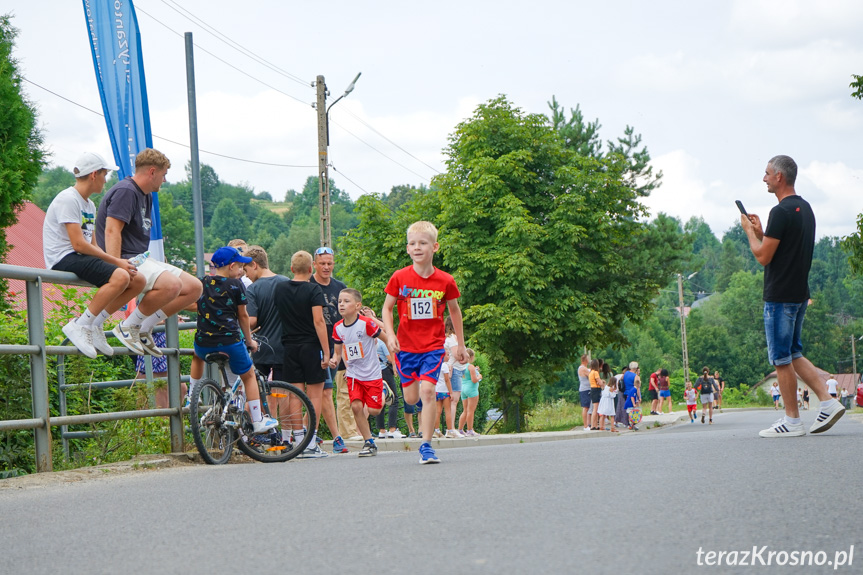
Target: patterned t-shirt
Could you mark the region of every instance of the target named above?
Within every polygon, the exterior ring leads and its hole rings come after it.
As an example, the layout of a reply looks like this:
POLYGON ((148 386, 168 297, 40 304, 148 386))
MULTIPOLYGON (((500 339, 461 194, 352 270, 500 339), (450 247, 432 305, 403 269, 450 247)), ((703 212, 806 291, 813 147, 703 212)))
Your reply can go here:
POLYGON ((411 265, 396 271, 390 279, 385 289, 386 294, 397 298, 397 310, 399 321, 397 335, 401 351, 412 353, 423 353, 443 349, 445 338, 443 315, 449 300, 458 299, 460 293, 454 279, 451 275, 436 268, 428 278, 421 277, 411 265))
POLYGON ((369 318, 359 315, 354 323, 349 326, 345 324, 344 320, 339 320, 334 326, 332 336, 336 345, 343 344, 342 357, 346 366, 346 376, 364 381, 373 381, 381 378, 381 367, 378 355, 377 345, 378 345, 377 337, 381 330, 375 321, 369 318))
POLYGON ((206 276, 202 278, 203 292, 197 303, 198 313, 197 330, 195 336, 195 344, 205 347, 217 347, 237 343, 243 340, 243 335, 237 319, 239 306, 246 305, 245 287, 239 279, 216 276, 206 276))

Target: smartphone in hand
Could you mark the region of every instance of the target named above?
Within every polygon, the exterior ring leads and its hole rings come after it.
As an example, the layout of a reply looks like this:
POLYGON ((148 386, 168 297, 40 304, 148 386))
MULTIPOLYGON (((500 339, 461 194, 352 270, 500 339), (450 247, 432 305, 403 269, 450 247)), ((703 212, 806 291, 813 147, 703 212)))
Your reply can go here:
POLYGON ((748 217, 748 214, 745 209, 741 201, 739 200, 735 200, 735 202, 741 214, 748 217))

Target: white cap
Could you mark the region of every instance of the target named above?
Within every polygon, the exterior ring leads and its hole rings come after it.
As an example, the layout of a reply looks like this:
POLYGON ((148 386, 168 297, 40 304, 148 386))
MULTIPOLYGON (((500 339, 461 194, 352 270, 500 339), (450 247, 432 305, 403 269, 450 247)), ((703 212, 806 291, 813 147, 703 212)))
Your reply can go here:
POLYGON ((107 163, 100 155, 90 152, 86 152, 78 158, 72 171, 73 175, 77 178, 82 178, 98 170, 105 169, 111 171, 116 171, 120 168, 107 163))

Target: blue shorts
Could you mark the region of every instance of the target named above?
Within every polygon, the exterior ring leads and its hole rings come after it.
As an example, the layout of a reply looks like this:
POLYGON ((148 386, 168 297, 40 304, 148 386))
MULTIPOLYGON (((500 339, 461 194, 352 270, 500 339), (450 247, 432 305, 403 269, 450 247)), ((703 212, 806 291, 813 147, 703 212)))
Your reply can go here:
POLYGON ((667 397, 671 397, 671 393, 670 390, 660 390, 659 392, 659 396, 664 398, 667 397))
POLYGON ((780 395, 772 395, 774 402, 778 401, 781 397, 780 395))
POLYGON ((252 367, 252 360, 246 348, 245 343, 241 341, 230 345, 217 347, 207 347, 199 346, 196 342, 194 345, 194 354, 203 360, 209 353, 217 352, 226 353, 229 357, 229 365, 231 372, 237 375, 242 375, 249 371, 252 367))
POLYGON ((450 393, 448 392, 436 392, 436 401, 442 401, 446 399, 450 398, 450 393))
POLYGON ((438 380, 443 357, 445 352, 443 348, 438 350, 422 353, 415 353, 399 351, 395 356, 397 370, 403 388, 409 386, 418 380, 424 380, 436 385, 438 380))
POLYGON ((763 315, 767 342, 769 362, 774 366, 789 365, 793 359, 802 357, 802 327, 808 302, 798 303, 787 303, 765 302, 763 315))
POLYGON ((580 404, 582 408, 589 408, 591 403, 590 390, 583 391, 579 391, 579 396, 580 404))
POLYGON ((462 385, 464 370, 461 370, 453 368, 451 375, 451 386, 453 392, 462 392, 462 385))

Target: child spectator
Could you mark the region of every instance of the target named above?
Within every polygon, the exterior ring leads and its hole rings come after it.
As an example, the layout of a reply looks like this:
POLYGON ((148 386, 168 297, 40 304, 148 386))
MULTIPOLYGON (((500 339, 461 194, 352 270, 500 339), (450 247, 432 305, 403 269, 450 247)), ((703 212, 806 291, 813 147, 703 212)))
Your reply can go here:
POLYGON ((458 362, 466 361, 461 310, 458 304, 459 290, 452 276, 434 267, 433 257, 440 247, 437 241, 438 232, 434 225, 426 221, 417 221, 407 229, 407 251, 413 261, 412 265, 396 271, 390 279, 385 289, 386 295, 383 312, 385 329, 389 334, 389 349, 396 354, 396 366, 401 380, 406 403, 414 404, 422 397, 424 415, 421 422, 424 441, 419 450, 421 464, 440 463, 429 441, 432 435, 436 406, 434 402, 435 385, 438 379, 444 352, 445 331, 442 316, 446 308, 452 318, 457 341, 455 357, 458 362), (393 307, 397 308, 399 320, 398 334, 393 329, 393 307))
MULTIPOLYGON (((321 449, 316 440, 322 405, 326 372, 330 359, 329 339, 323 314, 323 307, 326 303, 320 286, 309 281, 312 274, 312 255, 305 251, 298 251, 291 257, 291 270, 294 276, 291 281, 280 283, 273 292, 278 313, 282 323, 282 342, 284 350, 283 371, 286 380, 306 392, 314 407, 315 421, 308 421, 309 431, 316 434, 299 458, 322 458, 329 455, 321 449)), ((301 437, 308 431, 304 429, 293 429, 295 438, 301 437)), ((293 413, 291 405, 282 412, 293 413)))
POLYGON ((458 430, 460 431, 467 426, 463 436, 470 437, 479 436, 474 430, 474 417, 479 398, 479 382, 483 379, 479 369, 475 364, 475 354, 473 350, 468 347, 467 352, 469 361, 467 366, 468 380, 463 381, 461 398, 463 409, 458 422, 458 430))
POLYGON ((364 441, 363 447, 359 453, 360 457, 373 456, 377 454, 377 447, 371 433, 368 417, 378 415, 384 406, 384 386, 378 354, 377 339, 385 335, 378 324, 372 319, 359 314, 362 304, 362 296, 358 290, 347 288, 340 292, 338 300, 338 310, 341 318, 333 327, 334 353, 329 362, 330 367, 335 369, 343 359, 346 369, 346 380, 352 409, 356 424, 364 441))
POLYGON ((689 415, 691 423, 695 422, 697 415, 696 392, 693 388, 691 382, 686 382, 685 386, 684 397, 686 402, 688 415, 689 415))
POLYGON ((433 437, 440 437, 444 436, 441 432, 439 427, 440 423, 441 412, 445 411, 445 423, 447 427, 447 432, 445 437, 452 437, 449 432, 452 430, 450 418, 451 416, 445 405, 450 403, 452 392, 450 366, 447 360, 450 353, 445 352, 444 361, 441 367, 439 377, 435 387, 436 411, 436 416, 435 423, 438 427, 433 432, 433 437))
POLYGON ((617 392, 616 381, 611 377, 608 383, 602 390, 600 401, 597 410, 599 414, 599 429, 605 430, 606 417, 611 424, 610 427, 611 432, 618 432, 614 424, 612 419, 615 415, 614 396, 617 392))
MULTIPOLYGON (((450 411, 453 419, 461 396, 462 390, 463 375, 467 366, 466 363, 460 363, 455 360, 454 353, 457 344, 457 340, 452 322, 452 318, 448 316, 445 321, 445 330, 446 336, 445 343, 445 347, 450 353, 448 362, 450 366, 451 374, 451 383, 452 389, 450 411)), ((449 434, 451 430, 453 434, 446 437, 463 437, 459 429, 455 429, 451 428, 446 432, 449 434)))
POLYGON ((43 226, 43 254, 46 267, 54 270, 71 272, 98 288, 81 316, 70 321, 61 330, 77 349, 90 358, 95 358, 98 352, 110 356, 114 354, 103 333, 103 322, 113 313, 143 290, 145 286, 145 278, 138 275, 136 267, 128 260, 109 255, 96 244, 94 237, 96 209, 91 196, 102 192, 109 171, 118 170, 95 153, 84 153, 77 161, 73 170, 76 180, 75 185, 58 193, 47 209, 43 226))
POLYGON ((774 402, 774 410, 778 410, 780 406, 779 402, 781 397, 780 388, 779 390, 778 382, 774 382, 770 389, 771 396, 774 402))
POLYGON ((249 325, 249 317, 246 310, 245 288, 239 278, 243 275, 242 264, 250 262, 251 258, 243 257, 235 248, 226 246, 218 249, 212 256, 211 263, 216 274, 202 277, 203 291, 197 303, 198 319, 194 342, 194 355, 192 360, 190 376, 192 389, 203 376, 204 359, 208 353, 220 352, 229 355, 230 370, 241 378, 247 400, 246 404, 255 434, 263 433, 278 426, 278 421, 262 414, 260 395, 248 349, 254 352, 257 348, 256 342, 252 340, 249 325))

